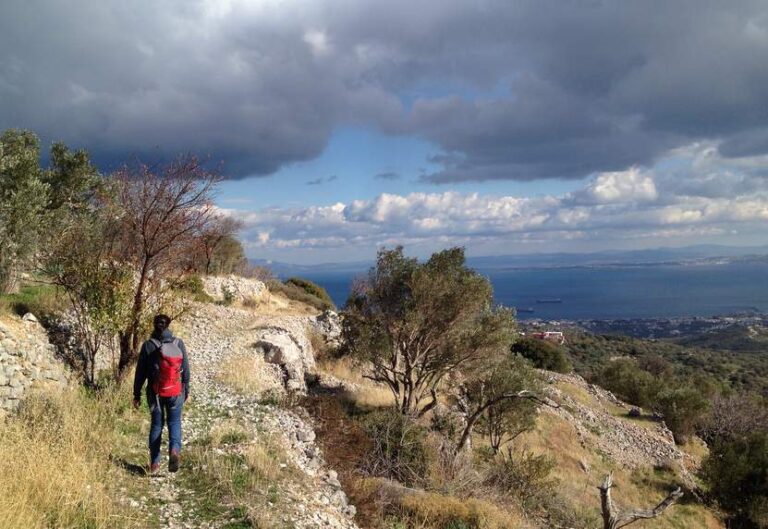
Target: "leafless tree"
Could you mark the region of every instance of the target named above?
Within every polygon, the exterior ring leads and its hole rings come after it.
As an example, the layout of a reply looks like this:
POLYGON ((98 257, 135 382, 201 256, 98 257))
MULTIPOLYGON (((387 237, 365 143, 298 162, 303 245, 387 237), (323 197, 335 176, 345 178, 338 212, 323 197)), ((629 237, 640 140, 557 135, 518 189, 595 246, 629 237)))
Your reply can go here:
POLYGON ((604 529, 620 529, 640 520, 655 518, 663 514, 665 510, 678 501, 684 495, 679 487, 674 490, 655 507, 653 509, 641 510, 637 509, 623 512, 617 509, 612 500, 611 493, 611 489, 613 486, 613 478, 612 473, 607 475, 599 488, 601 497, 602 516, 604 524, 604 529))
POLYGON ((714 398, 709 412, 699 425, 698 434, 710 445, 720 441, 725 441, 745 437, 754 432, 768 431, 768 408, 764 398, 762 403, 759 396, 751 395, 733 395, 731 396, 718 396, 714 398))
POLYGON ((207 275, 212 274, 212 267, 216 253, 220 248, 225 240, 232 237, 241 227, 242 223, 236 219, 224 215, 218 214, 200 234, 197 251, 192 257, 192 267, 207 275))
POLYGON ((117 256, 133 268, 135 275, 135 289, 129 321, 120 334, 120 359, 118 368, 120 375, 136 360, 141 337, 139 333, 149 294, 166 280, 173 279, 182 273, 189 256, 199 244, 200 237, 217 219, 212 202, 212 193, 220 178, 218 173, 208 170, 193 156, 183 156, 164 166, 152 167, 140 163, 124 167, 113 175, 116 191, 116 199, 122 212, 111 235, 119 241, 119 251, 117 256))

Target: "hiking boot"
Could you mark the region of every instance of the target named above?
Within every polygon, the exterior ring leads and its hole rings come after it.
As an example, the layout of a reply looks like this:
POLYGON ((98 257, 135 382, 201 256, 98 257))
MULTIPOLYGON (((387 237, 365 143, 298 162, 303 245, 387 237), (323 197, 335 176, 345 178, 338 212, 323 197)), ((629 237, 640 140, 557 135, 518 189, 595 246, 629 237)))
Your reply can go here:
POLYGON ((174 472, 178 471, 179 467, 180 459, 179 452, 176 448, 170 451, 169 462, 169 472, 174 472))
POLYGON ((160 465, 159 463, 151 463, 151 464, 149 468, 149 472, 147 472, 151 475, 155 474, 159 471, 160 465))

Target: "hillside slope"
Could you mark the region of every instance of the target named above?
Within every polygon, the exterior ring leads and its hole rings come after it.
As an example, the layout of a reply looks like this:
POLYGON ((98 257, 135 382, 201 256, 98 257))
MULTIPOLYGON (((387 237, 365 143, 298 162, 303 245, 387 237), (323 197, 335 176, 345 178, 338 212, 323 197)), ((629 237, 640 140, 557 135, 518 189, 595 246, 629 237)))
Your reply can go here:
POLYGON ((615 498, 619 505, 628 508, 645 508, 653 506, 675 486, 681 486, 686 493, 684 500, 659 519, 646 523, 648 527, 663 529, 682 528, 724 528, 716 515, 696 501, 691 491, 696 485, 695 473, 707 448, 695 440, 682 448, 675 445, 671 433, 663 424, 646 417, 631 418, 628 413, 632 407, 622 402, 606 390, 588 383, 578 376, 543 372, 548 383, 545 389, 549 397, 561 406, 557 409, 543 408, 536 422, 536 428, 515 441, 518 448, 549 455, 557 461, 554 473, 560 480, 560 493, 578 508, 595 513, 601 512, 597 487, 606 473, 613 472, 615 482, 619 484, 615 498))
MULTIPOLYGON (((299 528, 380 529, 382 520, 367 517, 364 504, 351 505, 346 493, 356 497, 357 490, 342 490, 350 471, 366 478, 356 465, 344 464, 346 459, 366 457, 364 446, 356 446, 341 415, 319 420, 312 398, 300 401, 285 388, 305 393, 305 375, 312 373, 346 391, 357 386, 362 392, 355 398, 371 410, 386 406, 391 397, 386 390, 364 385, 359 373, 325 361, 316 365, 315 346, 318 336, 336 332, 328 316, 255 287, 231 306, 212 303, 197 303, 171 327, 185 342, 190 354, 192 376, 191 397, 185 408, 183 461, 181 471, 172 475, 163 468, 156 476, 146 475, 149 414, 145 404, 139 412, 129 410, 130 394, 128 384, 112 397, 117 414, 105 416, 105 430, 115 430, 114 443, 93 454, 93 462, 103 461, 105 451, 111 463, 98 478, 104 480, 103 490, 120 508, 102 510, 105 521, 63 527, 120 527, 190 529, 299 528)), ((696 484, 695 471, 706 448, 694 443, 681 449, 673 444, 670 432, 660 422, 628 416, 629 407, 601 388, 588 384, 579 376, 541 372, 547 397, 560 407, 541 407, 533 430, 517 438, 511 446, 516 453, 546 454, 555 460, 553 475, 559 480, 553 495, 580 519, 570 525, 554 524, 544 512, 528 512, 519 505, 495 505, 508 511, 519 529, 599 527, 599 496, 596 488, 606 473, 614 471, 615 501, 623 507, 650 507, 677 484, 686 490, 685 500, 656 521, 636 525, 662 529, 723 528, 715 514, 697 502, 691 490, 696 484)), ((471 490, 463 496, 433 496, 448 505, 484 499, 471 490)), ((394 523, 385 527, 404 529, 412 526, 394 523)), ((481 447, 484 440, 478 436, 474 444, 481 447)), ((335 399, 331 391, 322 398, 335 399)))

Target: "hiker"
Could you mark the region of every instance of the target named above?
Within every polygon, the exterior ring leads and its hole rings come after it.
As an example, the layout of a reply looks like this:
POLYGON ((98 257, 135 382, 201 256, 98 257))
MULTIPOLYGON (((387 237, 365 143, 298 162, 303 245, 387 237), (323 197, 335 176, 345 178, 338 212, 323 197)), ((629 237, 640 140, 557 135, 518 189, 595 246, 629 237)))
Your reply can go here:
POLYGON ((154 317, 154 330, 150 338, 142 345, 135 373, 133 403, 134 408, 139 408, 143 382, 148 381, 146 395, 151 414, 151 426, 149 436, 150 464, 150 473, 156 472, 160 467, 163 425, 167 422, 169 441, 169 472, 176 472, 179 467, 182 442, 181 419, 183 405, 189 397, 190 372, 187 353, 183 341, 174 337, 168 328, 172 320, 167 315, 159 314, 154 317))

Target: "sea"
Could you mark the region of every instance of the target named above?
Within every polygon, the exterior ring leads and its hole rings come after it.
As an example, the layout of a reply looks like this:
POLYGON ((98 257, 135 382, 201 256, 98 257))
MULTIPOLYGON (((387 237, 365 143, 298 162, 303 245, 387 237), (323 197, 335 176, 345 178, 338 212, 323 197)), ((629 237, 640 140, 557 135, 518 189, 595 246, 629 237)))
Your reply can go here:
MULTIPOLYGON (((640 319, 717 316, 748 313, 768 313, 768 262, 738 262, 723 264, 667 265, 608 267, 476 269, 491 280, 496 303, 518 309, 518 319, 573 320, 596 319, 640 319)), ((301 275, 324 287, 339 308, 344 306, 353 280, 366 272, 308 272, 301 275)))

